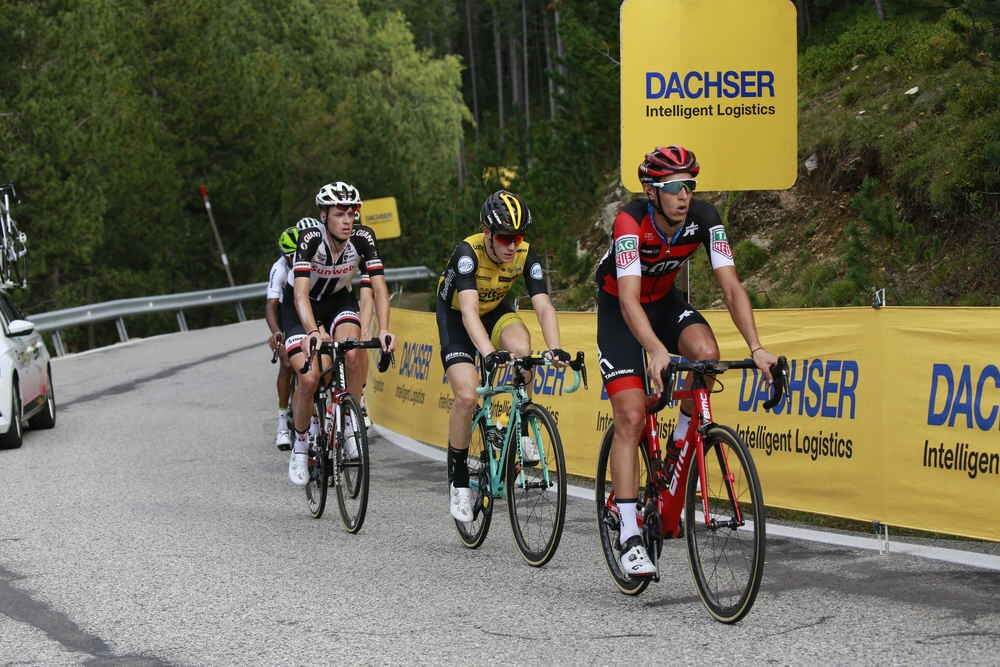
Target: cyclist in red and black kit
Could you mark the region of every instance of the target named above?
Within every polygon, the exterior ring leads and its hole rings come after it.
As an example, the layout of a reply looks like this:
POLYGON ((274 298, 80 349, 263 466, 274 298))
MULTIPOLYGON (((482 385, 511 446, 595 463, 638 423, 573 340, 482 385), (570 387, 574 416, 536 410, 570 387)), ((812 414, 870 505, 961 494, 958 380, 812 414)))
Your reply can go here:
MULTIPOLYGON (((736 272, 732 250, 716 207, 693 197, 700 168, 693 152, 679 146, 658 147, 646 155, 638 169, 645 196, 626 205, 615 217, 611 245, 597 268, 598 345, 602 378, 613 409, 614 429, 611 469, 621 520, 620 544, 622 571, 632 576, 651 576, 656 570, 644 548, 636 519, 637 484, 636 452, 645 420, 646 377, 654 395, 663 391, 661 373, 670 362, 670 352, 694 360, 719 359, 718 343, 706 321, 675 288, 674 282, 680 269, 701 246, 705 248, 733 321, 745 339, 754 362, 770 381, 769 367, 778 360, 760 344, 749 298, 736 272)), ((673 441, 684 440, 693 407, 690 400, 682 402, 673 441)), ((676 456, 675 447, 668 448, 668 455, 676 456)))

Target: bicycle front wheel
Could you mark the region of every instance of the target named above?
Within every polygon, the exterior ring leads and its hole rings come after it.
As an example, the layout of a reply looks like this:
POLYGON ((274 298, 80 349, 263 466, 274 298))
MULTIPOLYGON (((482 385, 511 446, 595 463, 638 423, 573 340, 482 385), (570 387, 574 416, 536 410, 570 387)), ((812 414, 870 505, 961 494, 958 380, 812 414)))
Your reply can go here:
POLYGON ((748 449, 736 433, 727 427, 713 426, 704 435, 704 457, 709 516, 701 516, 703 507, 697 467, 693 467, 687 481, 685 509, 685 526, 691 569, 700 596, 711 616, 722 623, 735 623, 747 614, 755 601, 762 578, 765 554, 765 517, 763 497, 758 476, 748 449))
MULTIPOLYGON (((622 570, 620 562, 620 517, 617 506, 609 498, 613 490, 610 478, 610 460, 614 430, 613 426, 606 431, 600 450, 595 482, 595 496, 597 507, 598 530, 606 564, 614 582, 621 592, 628 595, 637 595, 644 591, 651 581, 651 577, 630 577, 622 570)), ((649 494, 653 493, 650 463, 644 441, 636 447, 636 469, 638 473, 638 496, 637 507, 643 507, 649 494)), ((655 551, 649 555, 656 557, 655 551)))
POLYGON ((485 425, 483 421, 478 421, 473 426, 467 460, 469 483, 473 496, 472 500, 473 522, 463 522, 455 520, 455 524, 464 545, 469 548, 478 548, 485 540, 490 527, 493 509, 490 476, 490 457, 495 456, 487 442, 485 425))
POLYGON ((340 422, 335 430, 339 445, 334 452, 334 460, 340 480, 336 485, 338 503, 344 529, 350 533, 357 533, 362 527, 366 514, 369 492, 369 453, 367 433, 360 408, 355 398, 345 393, 340 400, 340 422))
POLYGON ((323 515, 326 505, 330 474, 329 455, 326 438, 322 428, 321 428, 315 442, 310 446, 308 456, 308 478, 305 488, 305 492, 308 506, 313 517, 318 519, 323 515))
POLYGON ((559 432, 551 415, 544 407, 529 403, 522 412, 522 430, 537 446, 539 457, 538 463, 524 464, 524 454, 519 442, 512 442, 508 449, 505 465, 508 508, 515 543, 529 565, 539 567, 547 563, 554 555, 560 540, 564 524, 566 505, 566 477, 564 453, 559 432))

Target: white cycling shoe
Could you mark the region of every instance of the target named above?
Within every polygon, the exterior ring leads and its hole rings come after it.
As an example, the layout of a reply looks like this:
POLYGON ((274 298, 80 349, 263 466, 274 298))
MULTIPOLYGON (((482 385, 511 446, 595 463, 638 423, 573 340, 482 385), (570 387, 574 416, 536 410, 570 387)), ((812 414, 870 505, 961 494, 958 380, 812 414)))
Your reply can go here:
POLYGON ((276 434, 275 445, 280 451, 287 451, 291 450, 292 440, 291 432, 286 428, 284 429, 279 429, 276 434))
POLYGON ((472 507, 472 502, 473 496, 471 488, 457 488, 452 485, 450 487, 450 512, 453 518, 462 522, 472 522, 474 518, 472 507))
POLYGON ((535 439, 529 435, 522 435, 520 439, 523 456, 522 461, 523 465, 529 467, 537 465, 540 459, 540 454, 538 445, 535 439))
POLYGON ((297 453, 293 452, 290 456, 289 462, 288 473, 289 482, 294 485, 299 486, 305 486, 308 480, 308 453, 297 453))
POLYGON ((643 544, 641 536, 636 535, 628 539, 622 547, 622 553, 620 557, 620 563, 622 570, 626 575, 634 577, 641 577, 652 576, 657 572, 655 564, 651 561, 643 544))

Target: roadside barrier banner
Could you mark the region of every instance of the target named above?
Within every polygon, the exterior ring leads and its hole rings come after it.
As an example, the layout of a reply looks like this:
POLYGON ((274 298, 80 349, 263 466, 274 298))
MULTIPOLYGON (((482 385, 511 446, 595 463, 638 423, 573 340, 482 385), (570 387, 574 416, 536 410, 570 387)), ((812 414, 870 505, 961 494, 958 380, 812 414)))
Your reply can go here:
MULTIPOLYGON (((1000 339, 1000 308, 845 308, 797 310, 763 309, 755 313, 760 336, 770 351, 787 356, 790 366, 788 394, 772 413, 763 411, 769 388, 755 371, 732 371, 721 376, 713 402, 716 420, 737 430, 751 449, 768 505, 971 537, 1000 540, 1000 523, 994 516, 1000 504, 1000 372, 996 341, 1000 339)), ((396 367, 381 375, 373 370, 368 386, 368 407, 375 422, 429 444, 446 447, 451 393, 442 371, 434 313, 392 309, 392 330, 399 333, 396 367)), ((559 313, 563 349, 586 352, 591 388, 566 395, 571 378, 569 370, 537 369, 533 385, 535 401, 547 407, 557 419, 570 473, 592 478, 602 436, 612 421, 610 405, 603 394, 598 367, 595 313, 559 313)), ((748 350, 726 311, 702 311, 717 336, 723 359, 746 358, 748 350)), ((520 311, 537 350, 544 342, 532 310, 520 311)), ((677 415, 676 407, 661 412, 661 435, 672 433, 677 415)))

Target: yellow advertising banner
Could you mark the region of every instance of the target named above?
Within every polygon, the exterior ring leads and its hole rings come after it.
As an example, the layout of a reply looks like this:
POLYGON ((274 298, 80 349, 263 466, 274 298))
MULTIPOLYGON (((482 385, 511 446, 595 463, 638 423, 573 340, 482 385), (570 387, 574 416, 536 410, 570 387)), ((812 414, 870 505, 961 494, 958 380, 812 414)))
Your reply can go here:
POLYGON ((372 228, 378 240, 400 238, 401 230, 395 197, 384 197, 382 198, 368 199, 364 200, 361 210, 361 223, 372 228))
POLYGON ((621 179, 624 186, 635 193, 641 191, 636 170, 644 155, 657 145, 681 144, 695 152, 700 162, 699 189, 712 191, 790 188, 797 175, 797 42, 795 6, 788 0, 624 0, 620 12, 621 179))
MULTIPOLYGON (((986 539, 1000 539, 1000 524, 994 517, 1000 502, 1000 373, 995 341, 1000 340, 1000 309, 845 309, 761 310, 755 313, 760 334, 770 350, 788 357, 790 369, 787 395, 772 413, 762 411, 769 390, 755 371, 732 371, 720 377, 723 390, 712 397, 716 420, 737 430, 752 451, 768 505, 986 539)), ((434 314, 397 309, 392 310, 392 329, 399 333, 396 366, 383 375, 374 372, 369 382, 368 407, 375 422, 431 445, 446 446, 451 395, 442 368, 434 314)), ((613 417, 598 374, 595 313, 559 313, 563 348, 586 353, 592 386, 565 395, 570 379, 565 370, 537 369, 533 384, 534 400, 548 408, 558 420, 569 473, 593 478, 600 441, 613 417)), ((746 358, 746 346, 726 311, 703 311, 717 336, 723 358, 746 358)), ((538 349, 543 340, 532 311, 520 311, 538 349)), ((662 435, 674 429, 676 407, 660 413, 662 435)))

